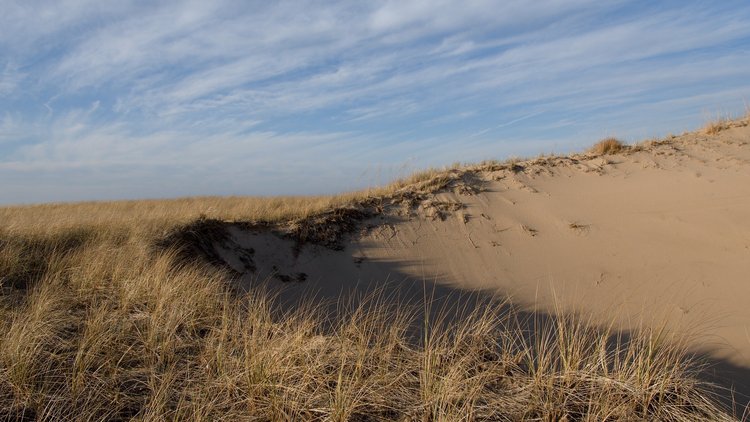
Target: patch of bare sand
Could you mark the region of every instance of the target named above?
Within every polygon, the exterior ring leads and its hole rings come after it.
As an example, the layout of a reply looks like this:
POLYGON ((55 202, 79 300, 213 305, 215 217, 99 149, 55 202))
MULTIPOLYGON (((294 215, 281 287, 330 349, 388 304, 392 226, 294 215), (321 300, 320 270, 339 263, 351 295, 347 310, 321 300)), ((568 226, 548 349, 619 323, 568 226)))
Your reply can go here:
POLYGON ((216 247, 223 259, 243 274, 243 284, 274 283, 286 285, 282 297, 313 293, 326 299, 349 293, 374 289, 386 282, 406 288, 410 295, 420 295, 425 282, 437 286, 439 294, 477 290, 511 296, 515 302, 541 312, 582 311, 603 322, 614 318, 624 331, 642 324, 663 324, 680 333, 692 335, 692 349, 723 363, 730 373, 725 375, 743 395, 750 392, 750 263, 750 126, 732 128, 711 136, 695 133, 630 149, 616 155, 539 158, 508 165, 487 165, 460 175, 459 180, 435 194, 406 196, 380 204, 365 204, 366 211, 335 248, 330 244, 303 244, 268 231, 236 225, 229 227, 229 241, 216 247))

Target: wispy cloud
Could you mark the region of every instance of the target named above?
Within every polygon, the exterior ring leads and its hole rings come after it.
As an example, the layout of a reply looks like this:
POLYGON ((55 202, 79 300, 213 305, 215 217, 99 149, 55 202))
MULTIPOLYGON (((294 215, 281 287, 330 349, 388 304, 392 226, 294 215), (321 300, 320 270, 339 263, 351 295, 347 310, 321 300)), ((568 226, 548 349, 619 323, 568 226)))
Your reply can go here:
POLYGON ((4 67, 0 72, 0 96, 5 97, 9 97, 17 94, 17 92, 23 81, 24 76, 18 69, 18 68, 10 63, 6 63, 4 67))
POLYGON ((371 169, 444 164, 454 161, 579 147, 614 129, 622 136, 647 136, 699 125, 707 109, 739 110, 750 93, 746 75, 750 68, 750 6, 738 0, 712 4, 697 1, 650 3, 631 1, 598 2, 593 0, 477 1, 280 2, 176 1, 149 3, 126 1, 111 5, 85 0, 10 2, 0 16, 0 179, 0 203, 13 202, 200 194, 313 193, 349 189, 371 183, 359 176, 371 169))

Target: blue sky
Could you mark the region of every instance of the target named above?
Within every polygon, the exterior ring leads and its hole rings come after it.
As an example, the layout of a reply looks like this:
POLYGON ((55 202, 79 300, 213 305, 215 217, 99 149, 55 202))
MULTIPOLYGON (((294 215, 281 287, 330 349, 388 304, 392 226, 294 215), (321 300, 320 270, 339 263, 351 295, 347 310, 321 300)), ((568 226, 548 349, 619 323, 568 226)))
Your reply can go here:
POLYGON ((742 1, 595 1, 591 0, 487 1, 210 1, 176 2, 75 0, 45 2, 0 0, 0 204, 199 195, 253 195, 329 193, 375 185, 427 166, 581 149, 610 134, 631 141, 696 128, 717 115, 739 115, 750 101, 750 2, 742 1))

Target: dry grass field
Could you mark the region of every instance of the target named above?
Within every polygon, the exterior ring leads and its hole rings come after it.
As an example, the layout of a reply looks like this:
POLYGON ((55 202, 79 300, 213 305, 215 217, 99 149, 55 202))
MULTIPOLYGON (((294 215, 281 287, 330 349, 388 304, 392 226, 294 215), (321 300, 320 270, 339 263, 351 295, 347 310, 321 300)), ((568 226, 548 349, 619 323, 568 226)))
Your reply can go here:
MULTIPOLYGON (((197 257, 191 262, 180 257, 178 244, 166 249, 156 247, 163 239, 200 219, 277 224, 310 218, 332 209, 365 202, 390 201, 406 192, 436 192, 461 169, 429 171, 381 189, 333 197, 214 198, 37 205, 0 208, 0 420, 21 421, 187 420, 268 421, 304 420, 363 421, 396 420, 432 421, 515 420, 564 421, 661 420, 665 421, 736 420, 719 403, 717 390, 699 378, 702 362, 691 356, 678 337, 648 326, 627 335, 563 312, 545 320, 531 321, 501 303, 488 302, 460 320, 426 317, 417 304, 397 304, 385 291, 349 306, 343 301, 334 315, 322 305, 310 302, 290 310, 278 306, 271 293, 259 288, 240 293, 229 282, 234 275, 197 257)), ((617 152, 623 145, 610 143, 598 147, 598 154, 617 152)))

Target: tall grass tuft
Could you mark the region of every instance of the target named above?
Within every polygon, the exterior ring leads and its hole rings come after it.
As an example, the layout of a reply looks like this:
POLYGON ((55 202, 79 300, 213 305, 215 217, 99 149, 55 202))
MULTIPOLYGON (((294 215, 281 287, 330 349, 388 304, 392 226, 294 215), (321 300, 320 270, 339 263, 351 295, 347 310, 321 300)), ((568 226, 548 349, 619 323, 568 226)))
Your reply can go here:
POLYGON ((629 147, 626 144, 614 137, 610 137, 599 141, 593 146, 589 149, 589 153, 596 155, 600 155, 615 154, 623 151, 629 147))

